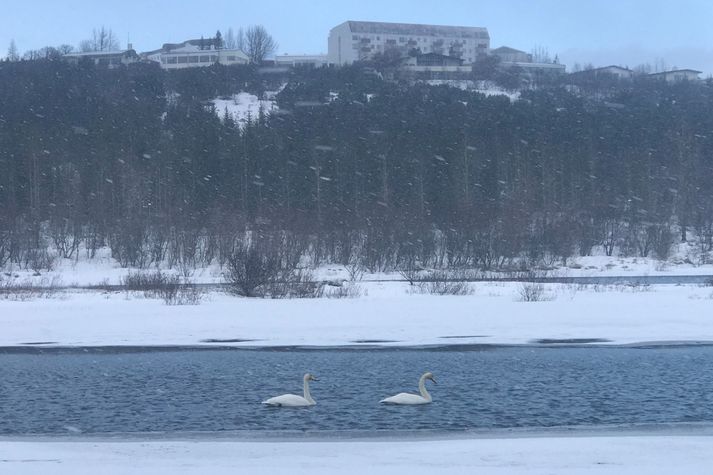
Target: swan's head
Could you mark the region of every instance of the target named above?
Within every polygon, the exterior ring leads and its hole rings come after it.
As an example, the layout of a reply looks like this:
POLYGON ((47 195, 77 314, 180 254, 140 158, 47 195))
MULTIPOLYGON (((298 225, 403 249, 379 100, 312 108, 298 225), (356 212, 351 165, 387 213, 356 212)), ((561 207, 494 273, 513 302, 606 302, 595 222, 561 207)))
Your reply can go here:
POLYGON ((435 384, 437 384, 436 379, 435 381, 434 375, 430 372, 428 372, 423 375, 423 378, 429 380, 430 380, 435 384))
POLYGON ((310 373, 306 373, 304 376, 304 381, 318 381, 318 378, 312 374, 310 373))

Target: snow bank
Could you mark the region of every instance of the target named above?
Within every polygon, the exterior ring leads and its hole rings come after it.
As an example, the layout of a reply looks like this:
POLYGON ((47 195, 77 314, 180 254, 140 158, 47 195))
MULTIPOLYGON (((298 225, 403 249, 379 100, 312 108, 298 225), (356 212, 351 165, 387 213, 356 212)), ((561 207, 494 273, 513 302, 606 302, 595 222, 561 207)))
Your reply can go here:
POLYGON ((33 475, 38 473, 123 475, 128 474, 258 474, 389 474, 447 474, 570 475, 589 474, 668 475, 672 473, 684 473, 688 475, 709 474, 713 459, 710 449, 713 438, 704 436, 666 436, 608 437, 570 437, 449 440, 298 442, 176 441, 86 442, 42 442, 36 441, 0 442, 0 471, 17 475, 33 475))
POLYGON ((360 340, 388 340, 384 345, 505 344, 523 344, 539 340, 600 339, 619 344, 656 341, 713 341, 713 290, 709 287, 664 285, 647 288, 580 286, 548 284, 544 288, 551 301, 519 302, 521 283, 473 283, 474 294, 467 296, 441 296, 413 294, 408 284, 397 282, 362 283, 366 295, 355 299, 300 299, 282 300, 238 298, 215 292, 198 306, 167 306, 161 301, 127 293, 67 292, 54 298, 29 301, 0 301, 0 347, 49 341, 53 345, 91 346, 112 345, 189 345, 208 344, 204 340, 250 340, 225 343, 240 346, 322 345, 351 345, 360 340))

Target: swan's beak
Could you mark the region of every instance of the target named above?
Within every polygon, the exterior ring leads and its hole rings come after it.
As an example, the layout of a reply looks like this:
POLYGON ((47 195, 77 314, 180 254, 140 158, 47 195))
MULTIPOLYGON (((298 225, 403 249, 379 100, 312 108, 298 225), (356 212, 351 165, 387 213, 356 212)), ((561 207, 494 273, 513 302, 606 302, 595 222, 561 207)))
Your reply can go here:
POLYGON ((436 382, 435 378, 431 377, 430 380, 435 384, 437 384, 437 380, 436 382))
POLYGON ((319 381, 319 380, 316 376, 312 376, 311 379, 313 381, 319 381))

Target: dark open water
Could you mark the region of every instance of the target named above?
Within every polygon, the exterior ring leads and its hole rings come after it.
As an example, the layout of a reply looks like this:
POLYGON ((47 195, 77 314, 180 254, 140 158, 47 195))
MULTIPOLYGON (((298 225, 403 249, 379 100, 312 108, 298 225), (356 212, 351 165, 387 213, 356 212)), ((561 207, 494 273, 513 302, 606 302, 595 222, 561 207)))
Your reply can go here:
POLYGON ((96 354, 90 353, 0 354, 0 435, 43 434, 222 431, 297 431, 448 430, 700 422, 713 423, 713 346, 669 348, 498 348, 474 350, 303 350, 283 351, 255 350, 176 351, 96 354), (439 384, 430 386, 434 404, 414 407, 390 407, 377 404, 381 398, 403 391, 416 391, 417 378, 426 370, 434 372, 439 384), (259 403, 265 398, 287 392, 301 393, 302 374, 308 370, 321 378, 311 386, 317 407, 293 409, 266 408, 259 403))

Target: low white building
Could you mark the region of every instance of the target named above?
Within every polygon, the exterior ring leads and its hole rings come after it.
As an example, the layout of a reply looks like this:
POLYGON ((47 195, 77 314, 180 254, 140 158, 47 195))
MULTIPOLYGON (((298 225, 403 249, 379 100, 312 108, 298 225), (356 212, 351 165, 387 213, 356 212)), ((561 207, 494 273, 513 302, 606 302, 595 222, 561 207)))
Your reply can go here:
POLYGON ((574 72, 571 74, 572 76, 591 77, 598 77, 607 76, 614 77, 618 79, 632 79, 636 73, 632 70, 624 67, 613 65, 603 67, 590 69, 574 72))
POLYGON ((388 51, 397 51, 404 57, 413 52, 420 54, 434 53, 459 58, 466 64, 473 64, 479 56, 488 53, 490 45, 490 39, 487 28, 396 23, 357 21, 347 21, 331 29, 328 42, 328 56, 330 64, 347 65, 357 61, 371 59, 376 55, 388 51))
POLYGON ((63 55, 61 59, 74 64, 78 64, 82 62, 90 62, 95 65, 110 68, 110 69, 129 64, 134 63, 139 61, 139 57, 129 44, 129 49, 125 50, 111 51, 99 51, 87 52, 71 53, 63 55))
POLYGON ((501 62, 531 63, 534 60, 532 55, 520 50, 506 46, 502 46, 498 48, 492 49, 490 53, 494 56, 498 57, 501 62))
POLYGON ((505 46, 491 50, 491 54, 499 59, 499 68, 518 68, 530 76, 553 75, 565 74, 566 66, 555 62, 533 62, 533 55, 517 49, 505 46))
POLYGON ((249 64, 249 59, 245 53, 240 50, 226 49, 216 47, 214 38, 189 40, 176 44, 167 43, 160 49, 148 52, 141 55, 148 60, 158 62, 163 69, 179 69, 210 66, 217 63, 225 65, 242 64, 249 64))
POLYGON ((302 66, 320 67, 328 65, 328 59, 327 55, 296 55, 285 54, 281 55, 275 56, 274 61, 276 66, 287 66, 291 67, 302 66))
POLYGON ((670 83, 675 83, 683 81, 696 81, 700 79, 699 76, 702 72, 700 71, 689 69, 679 69, 677 70, 673 70, 650 74, 649 77, 656 79, 664 80, 670 83))

